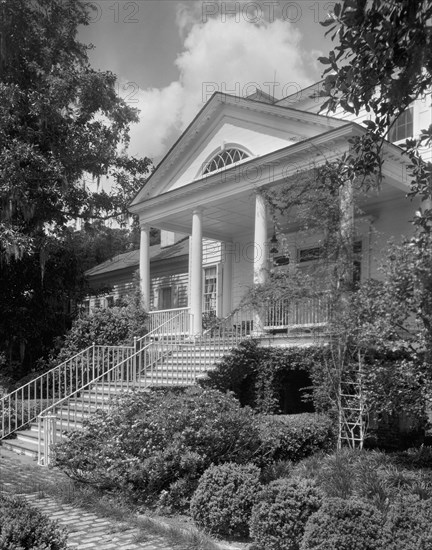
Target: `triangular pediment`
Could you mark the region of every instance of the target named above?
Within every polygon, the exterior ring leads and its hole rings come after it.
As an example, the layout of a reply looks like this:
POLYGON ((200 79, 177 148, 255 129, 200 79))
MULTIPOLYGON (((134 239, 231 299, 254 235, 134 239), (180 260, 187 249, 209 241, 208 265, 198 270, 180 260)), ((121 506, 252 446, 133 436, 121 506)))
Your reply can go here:
POLYGON ((211 159, 222 151, 232 148, 244 151, 244 157, 240 162, 246 162, 309 139, 329 131, 343 126, 346 122, 332 118, 246 98, 242 98, 216 93, 206 104, 163 159, 134 200, 133 205, 187 185, 204 177, 203 172, 211 159))

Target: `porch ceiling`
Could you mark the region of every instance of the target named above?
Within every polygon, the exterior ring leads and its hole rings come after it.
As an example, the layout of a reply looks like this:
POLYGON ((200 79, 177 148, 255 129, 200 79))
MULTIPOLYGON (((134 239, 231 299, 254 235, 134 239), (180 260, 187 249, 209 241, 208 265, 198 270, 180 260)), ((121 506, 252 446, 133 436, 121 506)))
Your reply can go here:
MULTIPOLYGON (((253 235, 255 218, 255 191, 248 190, 202 204, 203 216, 203 236, 207 238, 231 242, 241 235, 253 235)), ((388 182, 384 181, 379 191, 373 191, 367 196, 361 197, 357 204, 363 215, 375 215, 383 203, 405 197, 406 193, 388 182)), ((160 217, 152 223, 155 227, 186 234, 192 234, 192 210, 188 208, 177 212, 172 212, 165 217, 160 217)), ((296 219, 291 219, 288 224, 284 224, 287 231, 295 231, 297 227, 296 219)), ((268 231, 271 232, 273 227, 270 218, 268 224, 268 231)))
MULTIPOLYGON (((209 238, 225 241, 231 241, 236 235, 243 234, 253 234, 254 229, 255 207, 255 194, 248 191, 229 197, 225 197, 202 206, 203 214, 203 236, 209 238)), ((192 218, 191 211, 187 210, 173 214, 164 219, 160 219, 155 225, 160 228, 184 233, 191 234, 192 228, 192 218)))

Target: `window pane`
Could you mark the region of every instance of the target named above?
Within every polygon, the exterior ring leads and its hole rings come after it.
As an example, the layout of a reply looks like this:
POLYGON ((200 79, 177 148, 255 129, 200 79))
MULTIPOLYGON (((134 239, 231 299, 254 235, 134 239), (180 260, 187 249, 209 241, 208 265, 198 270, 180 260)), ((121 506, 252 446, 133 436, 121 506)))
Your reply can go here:
POLYGON ((412 137, 413 137, 413 108, 411 107, 405 111, 398 118, 394 123, 390 130, 388 139, 392 142, 395 142, 412 137))
POLYGON ((204 273, 204 282, 203 305, 203 311, 207 313, 211 312, 216 313, 217 297, 217 271, 216 266, 212 266, 214 267, 205 268, 204 273))
POLYGON ((221 169, 232 164, 241 160, 248 157, 246 153, 238 149, 232 148, 223 151, 217 154, 214 158, 209 161, 207 165, 203 171, 203 174, 207 174, 216 170, 221 169))

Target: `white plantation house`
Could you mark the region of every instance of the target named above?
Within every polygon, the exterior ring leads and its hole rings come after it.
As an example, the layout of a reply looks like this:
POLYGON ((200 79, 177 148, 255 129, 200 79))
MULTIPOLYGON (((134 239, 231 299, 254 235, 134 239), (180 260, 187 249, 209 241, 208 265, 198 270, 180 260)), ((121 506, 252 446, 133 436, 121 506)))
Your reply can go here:
MULTIPOLYGON (((238 306, 247 289, 256 282, 264 282, 269 264, 273 227, 260 190, 285 183, 297 177, 299 173, 338 157, 350 147, 348 139, 365 131, 360 120, 341 112, 331 117, 318 114, 323 100, 317 97, 317 84, 279 101, 261 92, 245 98, 216 93, 211 97, 167 154, 131 204, 130 211, 139 216, 141 231, 139 270, 144 301, 152 309, 161 309, 156 301, 150 258, 149 235, 150 227, 190 236, 187 305, 191 317, 193 334, 201 333, 203 315, 211 304, 217 316, 225 317, 238 306), (210 239, 220 243, 220 259, 209 262, 206 251, 210 239), (210 300, 208 294, 210 286, 214 294, 210 300)), ((417 101, 394 125, 384 148, 383 184, 379 192, 361 201, 362 218, 355 219, 351 204, 346 205, 361 251, 360 277, 364 278, 376 275, 378 261, 389 238, 409 233, 414 206, 406 197, 408 186, 405 159, 400 148, 394 144, 414 135, 432 122, 430 100, 417 101)), ((254 325, 255 334, 265 331, 270 318, 272 327, 309 326, 322 321, 312 302, 291 315, 272 313, 254 325)), ((290 262, 306 264, 314 261, 312 250, 318 246, 311 235, 307 243, 296 234, 295 220, 285 220, 283 229, 289 246, 290 262)))
MULTIPOLYGON (((273 245, 274 226, 261 191, 288 183, 315 167, 338 157, 350 148, 349 138, 363 134, 362 119, 338 111, 334 117, 320 114, 321 100, 317 94, 319 83, 279 101, 259 91, 245 98, 219 93, 213 94, 162 160, 130 205, 130 211, 139 217, 141 232, 140 250, 120 255, 88 271, 92 288, 110 287, 111 291, 88 301, 87 308, 110 303, 128 290, 138 269, 143 300, 149 312, 149 332, 130 346, 101 346, 97 343, 32 382, 1 399, 2 437, 6 437, 39 415, 28 406, 29 399, 42 398, 46 406, 29 430, 19 431, 16 439, 6 441, 12 449, 37 456, 40 464, 49 464, 49 446, 68 429, 81 426, 82 420, 98 407, 109 406, 109 398, 121 391, 137 387, 190 385, 242 339, 254 336, 266 344, 283 341, 284 345, 306 344, 327 322, 326 307, 318 296, 295 302, 269 303, 264 312, 241 307, 242 298, 254 284, 265 282, 272 262, 287 270, 293 265, 312 271, 319 252, 319 234, 300 235, 294 218, 280 221, 289 252, 278 257, 273 245), (150 227, 161 229, 161 245, 150 246, 150 227), (214 316, 221 320, 216 325, 211 322, 214 316)), ((353 230, 359 259, 355 270, 360 279, 378 276, 377 267, 390 239, 409 234, 416 204, 408 200, 407 160, 397 144, 432 124, 430 97, 416 101, 395 123, 383 148, 383 181, 378 191, 359 198, 361 215, 353 208, 352 195, 341 193, 341 202, 346 213, 344 220, 353 230)), ((432 160, 431 150, 425 150, 425 158, 432 160)))

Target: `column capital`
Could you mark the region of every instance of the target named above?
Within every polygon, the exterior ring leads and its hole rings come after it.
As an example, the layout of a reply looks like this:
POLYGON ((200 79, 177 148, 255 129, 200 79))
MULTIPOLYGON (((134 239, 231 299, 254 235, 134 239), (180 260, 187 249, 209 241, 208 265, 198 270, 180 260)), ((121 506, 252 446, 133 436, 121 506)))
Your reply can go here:
POLYGON ((141 222, 139 222, 140 230, 150 230, 150 226, 151 227, 148 223, 144 222, 139 221, 141 222))
POLYGON ((197 206, 192 209, 192 213, 195 214, 202 214, 202 213, 205 209, 205 207, 201 206, 197 206))

